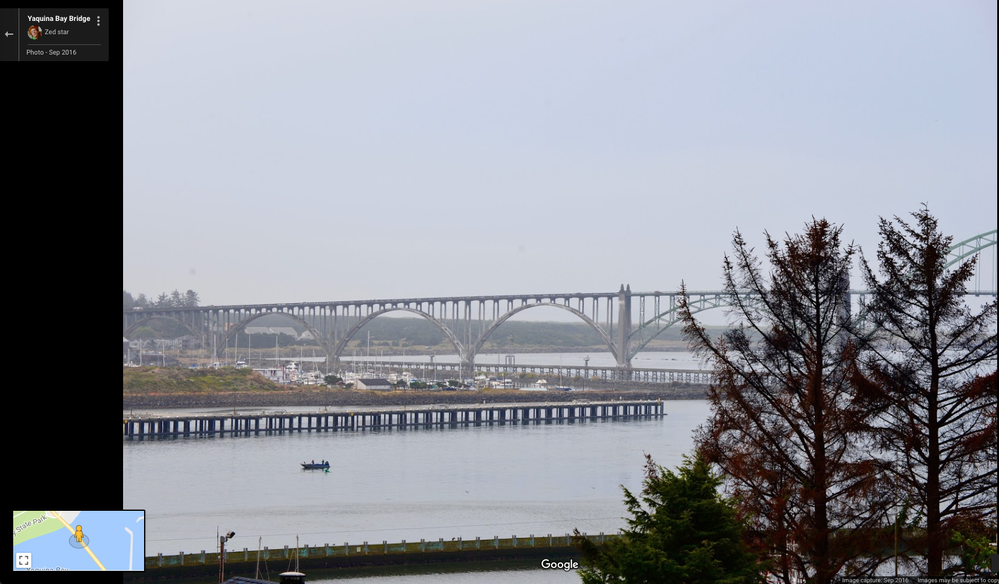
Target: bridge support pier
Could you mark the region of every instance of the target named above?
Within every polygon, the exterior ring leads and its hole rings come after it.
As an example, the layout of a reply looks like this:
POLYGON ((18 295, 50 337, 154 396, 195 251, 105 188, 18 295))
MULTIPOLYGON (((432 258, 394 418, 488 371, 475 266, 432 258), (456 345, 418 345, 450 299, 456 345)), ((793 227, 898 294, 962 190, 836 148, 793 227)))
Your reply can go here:
POLYGON ((632 370, 630 364, 625 367, 618 367, 615 371, 615 381, 628 381, 632 379, 632 370))
POLYGON ((475 373, 475 354, 468 350, 468 353, 460 356, 459 381, 464 382, 465 379, 474 379, 475 373))
POLYGON ((625 287, 623 283, 618 293, 618 323, 617 346, 617 369, 616 376, 618 380, 627 380, 631 378, 630 348, 631 324, 631 295, 630 284, 625 287))

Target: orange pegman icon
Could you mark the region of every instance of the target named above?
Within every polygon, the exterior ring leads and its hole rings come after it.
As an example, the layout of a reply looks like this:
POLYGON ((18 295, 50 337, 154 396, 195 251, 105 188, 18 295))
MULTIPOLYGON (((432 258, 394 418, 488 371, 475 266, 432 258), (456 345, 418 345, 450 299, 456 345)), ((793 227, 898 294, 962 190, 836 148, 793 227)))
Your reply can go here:
POLYGON ((77 543, 82 541, 82 527, 81 525, 77 525, 75 535, 77 543))

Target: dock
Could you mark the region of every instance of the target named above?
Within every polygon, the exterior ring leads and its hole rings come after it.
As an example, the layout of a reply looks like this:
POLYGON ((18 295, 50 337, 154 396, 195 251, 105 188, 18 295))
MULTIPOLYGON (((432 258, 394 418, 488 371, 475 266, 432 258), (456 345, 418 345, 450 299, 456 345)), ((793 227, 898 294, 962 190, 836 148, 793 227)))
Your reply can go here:
POLYGON ((219 414, 190 416, 153 416, 123 417, 123 439, 205 436, 242 436, 276 434, 288 432, 322 432, 357 431, 402 428, 436 428, 491 424, 560 423, 618 419, 644 419, 666 416, 662 401, 581 401, 548 403, 410 406, 387 409, 285 413, 219 414))
MULTIPOLYGON (((490 375, 513 377, 525 374, 532 374, 550 379, 557 377, 569 380, 574 384, 585 384, 589 381, 626 381, 630 383, 673 383, 699 385, 709 385, 715 381, 714 370, 694 369, 669 369, 632 367, 624 371, 615 366, 545 364, 487 363, 475 363, 472 370, 490 375)), ((407 371, 415 372, 424 379, 429 379, 439 374, 444 378, 460 378, 462 365, 454 362, 398 361, 380 361, 369 359, 340 358, 340 363, 348 370, 355 366, 377 372, 378 377, 391 372, 401 373, 407 371)))

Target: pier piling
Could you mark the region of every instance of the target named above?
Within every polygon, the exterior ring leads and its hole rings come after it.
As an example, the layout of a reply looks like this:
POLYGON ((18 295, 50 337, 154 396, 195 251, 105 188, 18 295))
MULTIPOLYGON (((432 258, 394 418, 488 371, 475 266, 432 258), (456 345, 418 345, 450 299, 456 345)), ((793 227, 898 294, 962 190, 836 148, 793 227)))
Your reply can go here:
POLYGON ((123 438, 128 439, 203 436, 242 436, 280 434, 287 432, 324 432, 419 428, 438 428, 488 424, 571 423, 613 419, 646 419, 666 416, 663 403, 658 401, 573 402, 562 404, 492 404, 452 406, 443 404, 423 408, 403 407, 396 409, 302 413, 265 413, 187 416, 123 416, 123 438))

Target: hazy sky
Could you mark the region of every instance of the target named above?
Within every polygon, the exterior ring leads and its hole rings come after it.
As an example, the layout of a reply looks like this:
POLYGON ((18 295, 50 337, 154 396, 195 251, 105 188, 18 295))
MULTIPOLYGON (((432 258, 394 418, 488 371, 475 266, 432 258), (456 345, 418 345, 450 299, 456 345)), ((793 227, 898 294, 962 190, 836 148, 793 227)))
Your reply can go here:
POLYGON ((722 259, 736 227, 761 250, 764 233, 798 232, 814 216, 845 224, 845 235, 875 256, 878 216, 906 215, 925 202, 957 240, 997 227, 997 18, 995 2, 738 2, 290 1, 142 1, 123 4, 123 288, 133 293, 195 289, 205 305, 542 292, 615 291, 625 282, 634 290, 719 289, 722 259))

